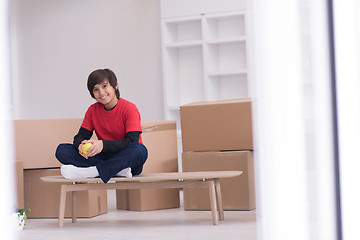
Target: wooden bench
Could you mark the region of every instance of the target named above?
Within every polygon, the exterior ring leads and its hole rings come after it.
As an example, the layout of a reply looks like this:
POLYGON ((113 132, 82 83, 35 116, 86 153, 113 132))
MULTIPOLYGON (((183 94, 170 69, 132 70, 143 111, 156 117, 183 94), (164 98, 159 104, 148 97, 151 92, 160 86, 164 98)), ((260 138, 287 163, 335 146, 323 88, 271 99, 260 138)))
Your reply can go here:
POLYGON ((209 192, 213 224, 217 225, 219 219, 224 221, 224 217, 220 184, 219 179, 224 178, 235 177, 241 175, 243 171, 210 171, 208 172, 183 172, 161 173, 151 173, 143 174, 130 178, 125 178, 117 177, 111 178, 107 184, 104 184, 100 178, 70 179, 66 179, 61 176, 48 176, 40 178, 42 181, 52 183, 50 182, 62 183, 61 188, 59 213, 58 222, 58 227, 63 227, 64 221, 66 198, 67 192, 72 192, 72 222, 76 223, 76 210, 77 192, 96 189, 136 189, 159 188, 208 188, 209 192))

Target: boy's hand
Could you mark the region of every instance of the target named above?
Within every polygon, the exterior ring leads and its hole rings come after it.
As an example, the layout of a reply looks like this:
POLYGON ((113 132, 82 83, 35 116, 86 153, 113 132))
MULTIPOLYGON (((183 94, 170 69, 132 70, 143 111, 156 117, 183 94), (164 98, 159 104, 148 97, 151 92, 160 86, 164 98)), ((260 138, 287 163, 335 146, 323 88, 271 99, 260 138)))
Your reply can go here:
POLYGON ((78 148, 79 152, 80 155, 87 159, 90 157, 92 157, 100 153, 103 149, 103 141, 101 140, 86 140, 82 141, 78 148), (81 149, 81 146, 86 143, 92 143, 92 146, 87 150, 88 154, 84 154, 81 149))

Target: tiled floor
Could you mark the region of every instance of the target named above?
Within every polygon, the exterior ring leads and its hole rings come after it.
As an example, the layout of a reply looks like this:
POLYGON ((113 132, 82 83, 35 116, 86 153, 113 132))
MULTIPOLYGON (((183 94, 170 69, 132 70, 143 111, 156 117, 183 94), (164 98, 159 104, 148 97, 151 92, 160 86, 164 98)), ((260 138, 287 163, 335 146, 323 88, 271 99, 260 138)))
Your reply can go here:
POLYGON ((17 233, 18 240, 49 240, 94 239, 98 240, 143 239, 149 240, 154 239, 162 239, 166 240, 177 239, 206 239, 229 240, 233 239, 256 240, 256 211, 225 211, 225 221, 221 221, 216 227, 212 225, 211 215, 210 211, 184 211, 182 207, 175 209, 141 212, 137 212, 117 210, 115 206, 115 191, 109 191, 108 196, 108 213, 103 215, 92 218, 80 218, 77 223, 72 224, 70 219, 65 219, 65 223, 64 228, 57 228, 57 219, 28 219, 24 230, 17 233))

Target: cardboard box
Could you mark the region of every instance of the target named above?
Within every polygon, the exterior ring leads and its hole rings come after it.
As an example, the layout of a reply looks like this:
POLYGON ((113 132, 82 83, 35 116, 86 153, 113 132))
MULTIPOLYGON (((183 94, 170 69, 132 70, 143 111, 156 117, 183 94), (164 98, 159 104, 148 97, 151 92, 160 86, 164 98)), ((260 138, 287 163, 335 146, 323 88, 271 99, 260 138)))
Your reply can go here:
POLYGON ((61 143, 73 143, 73 138, 80 128, 83 118, 78 118, 74 119, 44 119, 22 120, 14 120, 16 160, 22 160, 24 169, 46 168, 59 167, 62 166, 55 157, 55 153, 57 146, 61 143), (42 145, 39 147, 39 142, 42 145))
MULTIPOLYGON (((144 166, 143 173, 174 172, 178 172, 177 142, 176 121, 159 121, 155 122, 142 122, 142 130, 143 128, 142 139, 144 144, 148 150, 148 158, 144 166)), ((142 211, 175 208, 180 207, 179 193, 179 189, 143 189, 139 190, 116 190, 117 202, 117 208, 125 210, 142 211)))
POLYGON ((15 167, 16 185, 16 195, 17 201, 16 205, 18 209, 20 209, 24 208, 24 187, 23 168, 23 162, 21 161, 15 161, 15 167))
MULTIPOLYGON (((254 171, 253 151, 225 151, 223 152, 183 152, 182 156, 183 170, 184 172, 195 171, 210 171, 239 170, 243 171, 243 174, 237 177, 220 179, 223 204, 224 210, 251 210, 256 208, 255 196, 254 171)), ((210 202, 208 189, 184 189, 184 210, 210 210, 210 202)))
MULTIPOLYGON (((23 160, 24 169, 40 169, 61 167, 61 165, 55 157, 55 153, 57 146, 61 143, 72 143, 74 137, 78 131, 82 122, 82 118, 74 119, 48 119, 14 120, 15 135, 16 159, 23 160), (38 142, 42 143, 41 147, 39 150, 38 142)), ((143 172, 173 172, 178 170, 177 152, 176 121, 162 121, 160 122, 142 122, 143 131, 142 138, 149 151, 149 158, 145 164, 143 172)), ((122 201, 117 204, 119 209, 125 209, 141 211, 179 207, 179 193, 178 189, 146 189, 142 190, 118 191, 118 199, 124 198, 130 201, 126 202, 122 201), (121 192, 127 195, 121 196, 121 192)), ((27 184, 25 187, 27 201, 34 205, 31 201, 37 198, 27 184)), ((35 211, 41 213, 38 217, 56 217, 58 209, 50 214, 40 211, 40 210, 35 211)), ((89 192, 89 199, 86 201, 85 196, 83 201, 91 203, 94 194, 89 192)), ((40 188, 35 191, 46 191, 42 194, 48 194, 49 189, 43 190, 40 188)), ((91 213, 87 212, 82 216, 89 216, 98 213, 91 213)), ((58 202, 59 193, 56 193, 56 205, 58 202)), ((31 217, 38 216, 34 213, 30 213, 31 217)), ((49 175, 58 175, 61 173, 57 172, 49 175)), ((43 183, 39 180, 39 184, 44 187, 43 183)), ((92 137, 96 139, 96 133, 92 137)))
POLYGON ((191 103, 186 105, 180 106, 183 151, 210 151, 233 150, 253 150, 252 129, 251 99, 240 99, 238 100, 232 100, 208 102, 191 103))
MULTIPOLYGON (((60 187, 62 183, 48 183, 41 181, 40 177, 56 175, 60 175, 60 169, 40 169, 34 170, 24 170, 24 202, 25 206, 31 209, 31 212, 27 214, 29 218, 57 218, 59 213, 60 187)), ((78 192, 77 217, 91 217, 106 213, 107 213, 107 190, 90 190, 88 191, 84 191, 78 192)), ((72 194, 67 192, 65 215, 65 217, 72 217, 72 194)))

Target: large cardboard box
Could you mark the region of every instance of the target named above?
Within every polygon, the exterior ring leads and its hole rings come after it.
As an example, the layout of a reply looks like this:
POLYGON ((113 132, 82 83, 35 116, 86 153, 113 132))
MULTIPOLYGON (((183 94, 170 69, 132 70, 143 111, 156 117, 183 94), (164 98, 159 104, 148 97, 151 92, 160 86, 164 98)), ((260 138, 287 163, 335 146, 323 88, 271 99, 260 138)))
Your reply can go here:
MULTIPOLYGON (((237 177, 220 179, 223 204, 224 210, 251 210, 256 207, 255 198, 254 169, 253 152, 251 151, 226 151, 222 152, 183 152, 182 156, 183 172, 196 171, 210 171, 239 170, 243 171, 243 174, 237 177)), ((184 210, 210 210, 210 202, 208 189, 184 189, 184 210)))
POLYGON ((180 106, 182 138, 183 151, 210 151, 233 150, 253 150, 252 129, 251 99, 240 99, 238 100, 233 100, 206 102, 191 103, 186 105, 180 106))
MULTIPOLYGON (((158 121, 154 122, 142 122, 142 130, 143 128, 142 139, 144 144, 148 150, 148 158, 144 166, 143 173, 174 172, 178 172, 177 142, 176 121, 158 121)), ((180 207, 179 193, 179 189, 142 189, 140 190, 117 190, 117 208, 125 210, 142 211, 175 208, 180 207)))
MULTIPOLYGON (((56 175, 60 175, 60 170, 58 169, 42 169, 24 170, 24 202, 25 206, 31 209, 31 212, 27 214, 29 218, 57 218, 59 213, 59 209, 60 191, 61 183, 49 183, 41 181, 40 177, 56 175)), ((88 191, 84 191, 78 192, 77 207, 77 217, 91 217, 106 213, 107 213, 107 190, 90 190, 88 191)), ((72 193, 67 194, 66 202, 65 217, 72 217, 72 193)))
POLYGON ((24 169, 49 168, 56 167, 60 167, 61 165, 55 157, 55 153, 57 146, 61 143, 72 143, 74 137, 78 131, 82 122, 83 118, 77 118, 73 119, 43 119, 21 120, 15 120, 14 122, 16 159, 23 161, 23 165, 24 169))

